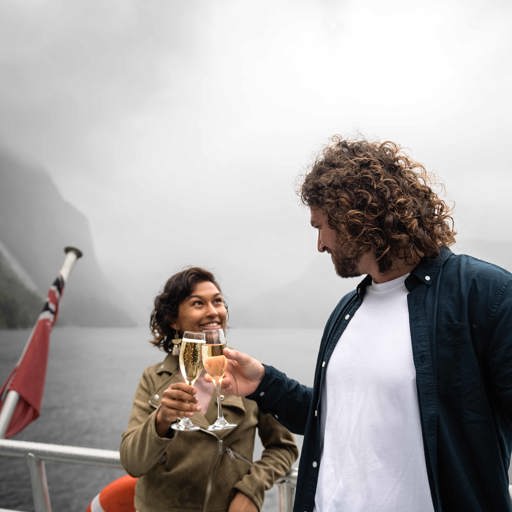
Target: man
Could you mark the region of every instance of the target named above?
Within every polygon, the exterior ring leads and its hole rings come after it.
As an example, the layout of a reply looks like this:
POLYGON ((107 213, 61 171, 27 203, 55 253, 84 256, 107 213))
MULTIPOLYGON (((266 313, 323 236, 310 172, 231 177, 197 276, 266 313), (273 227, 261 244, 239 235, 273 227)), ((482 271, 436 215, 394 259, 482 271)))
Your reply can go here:
POLYGON ((329 253, 340 277, 366 275, 356 289, 341 299, 326 324, 320 345, 313 389, 302 385, 275 369, 234 350, 225 350, 229 365, 224 383, 224 390, 250 396, 293 432, 304 435, 294 509, 298 512, 431 512, 512 511, 507 477, 512 441, 512 275, 503 269, 465 255, 455 255, 447 248, 456 240, 448 207, 430 188, 425 169, 390 142, 351 141, 336 137, 325 149, 303 181, 300 195, 311 211, 311 223, 318 231, 318 251, 329 253))

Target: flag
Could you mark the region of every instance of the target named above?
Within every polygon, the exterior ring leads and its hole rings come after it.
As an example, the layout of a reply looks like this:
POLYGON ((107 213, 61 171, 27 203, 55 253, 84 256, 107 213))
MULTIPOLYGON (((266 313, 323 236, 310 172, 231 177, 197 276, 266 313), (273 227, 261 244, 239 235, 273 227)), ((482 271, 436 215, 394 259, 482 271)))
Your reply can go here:
POLYGON ((6 431, 5 438, 10 437, 24 429, 27 425, 39 417, 43 395, 48 357, 50 336, 52 328, 57 318, 59 303, 64 287, 65 280, 60 274, 53 283, 48 292, 47 300, 44 305, 22 354, 18 362, 0 390, 0 410, 1 410, 8 392, 12 390, 19 394, 19 399, 6 431))

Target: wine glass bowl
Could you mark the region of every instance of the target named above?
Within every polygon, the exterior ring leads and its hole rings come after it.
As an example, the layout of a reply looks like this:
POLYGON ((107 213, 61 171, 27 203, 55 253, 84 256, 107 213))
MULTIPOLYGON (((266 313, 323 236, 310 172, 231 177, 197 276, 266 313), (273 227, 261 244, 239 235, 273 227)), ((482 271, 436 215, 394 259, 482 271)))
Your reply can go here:
POLYGON ((205 370, 212 379, 215 385, 217 404, 217 418, 214 423, 208 426, 208 431, 216 431, 230 429, 236 427, 237 425, 229 422, 224 418, 221 403, 224 397, 221 394, 221 385, 227 363, 226 358, 223 353, 223 350, 226 346, 226 342, 223 329, 204 330, 205 342, 202 346, 202 356, 203 366, 205 370))
MULTIPOLYGON (((191 386, 193 385, 201 373, 203 368, 202 361, 202 347, 205 343, 205 337, 204 333, 200 332, 184 331, 182 338, 179 356, 179 363, 180 371, 186 383, 191 386)), ((172 424, 172 429, 180 431, 195 431, 201 429, 196 425, 187 417, 183 417, 176 423, 172 424)))

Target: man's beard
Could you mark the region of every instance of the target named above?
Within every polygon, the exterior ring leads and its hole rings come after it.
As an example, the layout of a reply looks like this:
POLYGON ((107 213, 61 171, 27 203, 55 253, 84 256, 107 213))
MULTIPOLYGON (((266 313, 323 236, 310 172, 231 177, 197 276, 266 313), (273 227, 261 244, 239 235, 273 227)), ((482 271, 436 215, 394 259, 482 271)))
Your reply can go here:
POLYGON ((357 277, 361 275, 361 273, 358 269, 359 258, 353 257, 338 257, 334 254, 330 254, 335 268, 336 273, 341 277, 345 278, 352 277, 357 277))
POLYGON ((357 277, 361 275, 359 268, 359 264, 361 257, 365 252, 365 250, 362 246, 356 247, 350 245, 353 245, 347 242, 344 243, 340 241, 335 251, 331 252, 331 256, 336 272, 339 276, 344 278, 357 277))

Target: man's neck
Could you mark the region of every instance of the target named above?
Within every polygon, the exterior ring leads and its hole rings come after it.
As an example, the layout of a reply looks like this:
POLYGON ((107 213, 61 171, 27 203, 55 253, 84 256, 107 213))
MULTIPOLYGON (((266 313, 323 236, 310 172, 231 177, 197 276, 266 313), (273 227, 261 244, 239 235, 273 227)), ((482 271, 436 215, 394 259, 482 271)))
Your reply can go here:
POLYGON ((404 262, 403 260, 395 260, 391 268, 384 272, 380 272, 378 263, 373 255, 370 255, 370 258, 367 263, 369 269, 368 273, 372 278, 375 283, 381 283, 389 281, 410 273, 417 265, 418 262, 412 264, 404 262))

